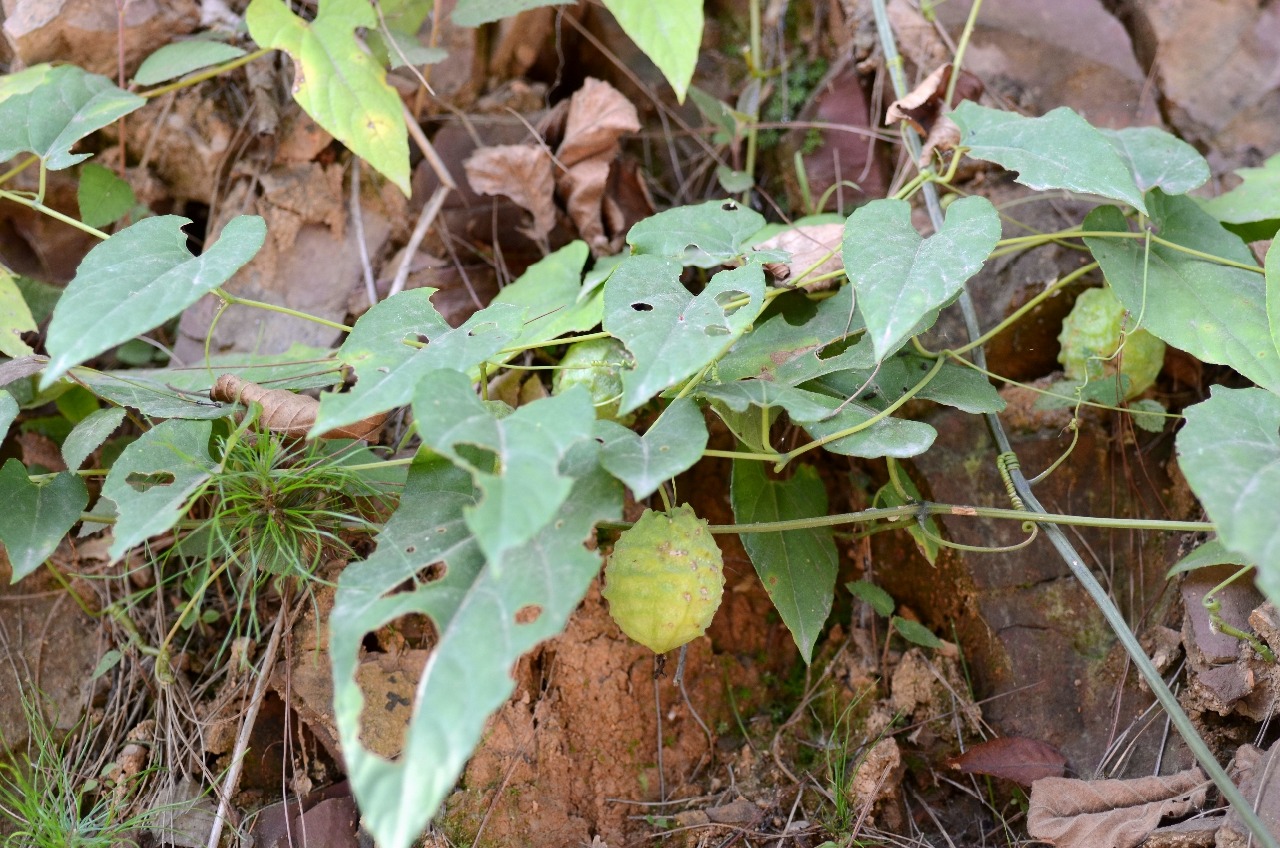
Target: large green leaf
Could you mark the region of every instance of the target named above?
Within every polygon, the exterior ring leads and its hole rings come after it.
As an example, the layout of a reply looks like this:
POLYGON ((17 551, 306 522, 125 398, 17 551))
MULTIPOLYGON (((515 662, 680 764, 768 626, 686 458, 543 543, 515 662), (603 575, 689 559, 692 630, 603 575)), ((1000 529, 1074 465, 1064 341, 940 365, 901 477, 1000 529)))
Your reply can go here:
POLYGON ((969 149, 966 154, 974 158, 993 162, 1018 173, 1017 181, 1036 190, 1062 189, 1097 195, 1125 202, 1142 212, 1146 212, 1142 191, 1135 182, 1125 159, 1102 133, 1069 108, 1060 107, 1040 117, 1029 118, 1010 112, 982 107, 971 101, 964 101, 950 114, 962 131, 961 144, 969 149))
POLYGON ((1157 127, 1130 127, 1117 130, 1100 128, 1099 131, 1126 163, 1138 188, 1144 192, 1157 187, 1169 195, 1183 194, 1206 183, 1210 176, 1208 162, 1193 146, 1157 127))
POLYGON ((603 0, 604 4, 613 14, 619 25, 640 49, 659 69, 675 91, 678 101, 682 103, 692 78, 701 44, 703 29, 703 0, 666 0, 658 4, 650 0, 603 0))
POLYGON ((599 291, 585 292, 582 285, 582 270, 590 251, 585 241, 577 240, 549 255, 528 268, 517 280, 503 288, 491 302, 522 307, 527 318, 520 334, 510 345, 516 347, 535 344, 557 338, 567 333, 584 331, 595 327, 601 320, 602 303, 599 291))
POLYGON ((622 372, 623 388, 620 415, 634 410, 657 393, 693 375, 722 355, 751 325, 764 305, 764 276, 761 266, 755 263, 717 273, 699 295, 691 295, 680 282, 681 266, 674 260, 642 255, 629 258, 617 268, 605 285, 603 328, 622 341, 636 359, 635 369, 622 372))
POLYGON ((18 286, 16 277, 4 266, 0 264, 0 354, 13 358, 27 357, 35 351, 21 339, 21 334, 36 331, 38 326, 18 286))
POLYGON ((41 64, 0 78, 0 162, 23 152, 35 153, 49 170, 65 169, 89 157, 90 153, 71 154, 71 149, 78 141, 144 105, 146 99, 122 90, 105 77, 87 72, 77 66, 41 64))
POLYGON ((521 332, 525 309, 513 305, 495 303, 472 315, 461 327, 452 330, 428 300, 435 289, 414 289, 379 303, 361 317, 338 352, 339 359, 354 368, 359 379, 351 392, 322 394, 320 409, 311 433, 315 435, 358 421, 370 415, 409 404, 422 377, 432 370, 450 369, 467 374, 510 344, 521 332), (429 342, 422 348, 414 348, 403 343, 421 337, 429 342))
POLYGON ((227 43, 210 39, 194 39, 167 44, 149 55, 135 73, 134 84, 149 86, 177 78, 194 71, 231 61, 245 55, 245 50, 227 43))
POLYGON ((1280 154, 1275 154, 1265 161, 1261 168, 1245 168, 1235 171, 1242 179, 1241 184, 1219 196, 1202 202, 1203 209, 1219 221, 1234 224, 1243 224, 1280 219, 1280 154))
POLYGON ((474 27, 511 17, 530 9, 553 5, 563 5, 569 0, 459 0, 451 16, 452 21, 459 26, 474 27))
POLYGON ((597 422, 597 435, 605 439, 600 460, 603 467, 624 482, 631 490, 635 499, 640 500, 654 493, 662 483, 693 466, 700 459, 708 440, 708 433, 702 413, 690 398, 682 398, 673 402, 642 437, 612 421, 602 420, 597 422))
POLYGON ((878 359, 885 358, 909 338, 917 324, 931 311, 947 303, 980 268, 1000 238, 999 214, 988 200, 979 196, 960 199, 949 206, 941 231, 923 240, 911 223, 910 203, 893 199, 875 200, 855 211, 846 222, 842 251, 846 272, 857 291, 857 306, 864 319, 878 359))
POLYGON ((479 503, 466 511, 467 526, 476 534, 481 550, 491 562, 499 562, 511 550, 528 542, 548 524, 568 495, 575 481, 560 470, 562 461, 575 444, 590 439, 595 417, 589 394, 580 388, 526 405, 501 419, 476 395, 470 378, 456 370, 441 369, 428 372, 418 383, 413 398, 413 409, 423 443, 471 473, 481 494, 479 503))
POLYGON ((45 344, 51 359, 41 377, 41 389, 49 386, 70 368, 178 315, 182 310, 222 284, 255 255, 262 245, 267 231, 261 216, 238 216, 225 226, 219 240, 197 257, 190 252, 183 227, 191 221, 176 215, 143 219, 94 247, 81 263, 54 312, 45 344))
POLYGON ((109 552, 113 560, 119 559, 132 547, 171 528, 185 513, 189 499, 212 476, 215 466, 207 451, 212 428, 210 421, 175 420, 162 422, 128 445, 113 465, 103 486, 102 493, 117 505, 118 515, 109 552))
POLYGON ((357 28, 377 29, 378 18, 369 0, 322 0, 315 21, 307 22, 293 14, 282 0, 252 0, 244 17, 250 33, 260 46, 285 50, 295 62, 294 99, 317 123, 409 195, 411 191, 407 133, 400 96, 387 82, 385 70, 362 48, 354 33, 357 28))
POLYGON ((16 582, 39 567, 56 548, 62 538, 79 518, 88 501, 88 494, 82 480, 73 472, 62 472, 41 486, 29 480, 25 467, 17 459, 8 459, 0 470, 0 502, 4 505, 0 512, 0 540, 4 545, 12 570, 11 582, 16 582))
POLYGON ((1265 272, 1264 283, 1266 292, 1265 297, 1268 324, 1273 343, 1280 352, 1280 248, 1276 248, 1277 242, 1273 241, 1268 249, 1264 263, 1265 272))
MULTIPOLYGON (((1228 365, 1261 386, 1280 392, 1280 359, 1268 327, 1264 278, 1260 274, 1211 262, 1155 243, 1147 256, 1142 240, 1092 237, 1085 239, 1119 300, 1152 334, 1206 362, 1228 365)), ((1165 197, 1157 188, 1148 197, 1152 222, 1162 237, 1182 246, 1247 265, 1257 265, 1249 249, 1186 196, 1165 197)), ((1116 207, 1101 207, 1088 214, 1083 225, 1088 232, 1129 232, 1126 220, 1116 207)))
MULTIPOLYGON (((790 631, 806 663, 811 660, 813 648, 830 613, 837 575, 838 557, 831 526, 801 530, 761 533, 743 533, 740 538, 775 607, 790 631)), ((733 463, 731 498, 736 523, 743 524, 819 517, 827 515, 827 498, 824 486, 817 472, 809 466, 799 466, 788 480, 774 480, 767 476, 762 463, 738 460, 733 463)))
POLYGON ((441 806, 482 735, 488 716, 505 702, 516 685, 511 671, 519 656, 539 642, 560 632, 600 569, 599 555, 583 546, 597 522, 621 517, 621 486, 597 466, 594 440, 580 442, 564 461, 565 474, 576 482, 552 519, 527 543, 509 551, 501 562, 486 562, 464 516, 477 501, 470 474, 438 458, 423 458, 411 468, 399 509, 379 537, 377 550, 368 560, 350 565, 342 573, 329 626, 336 721, 351 783, 369 831, 382 848, 407 848, 441 806), (430 616, 439 639, 417 687, 418 697, 401 755, 393 761, 379 757, 361 744, 359 716, 366 707, 355 677, 363 637, 410 612, 430 616), (443 562, 442 575, 425 570, 443 562))
POLYGON ((743 253, 752 236, 765 225, 764 217, 730 199, 674 208, 658 213, 635 224, 628 233, 627 241, 635 253, 677 260, 683 265, 709 268, 724 264, 743 253))
POLYGON ((1179 466, 1217 528, 1224 547, 1245 555, 1258 566, 1258 582, 1271 601, 1280 603, 1280 523, 1275 520, 1275 505, 1280 502, 1280 396, 1258 389, 1229 389, 1215 385, 1208 400, 1185 409, 1186 424, 1176 438, 1179 466))

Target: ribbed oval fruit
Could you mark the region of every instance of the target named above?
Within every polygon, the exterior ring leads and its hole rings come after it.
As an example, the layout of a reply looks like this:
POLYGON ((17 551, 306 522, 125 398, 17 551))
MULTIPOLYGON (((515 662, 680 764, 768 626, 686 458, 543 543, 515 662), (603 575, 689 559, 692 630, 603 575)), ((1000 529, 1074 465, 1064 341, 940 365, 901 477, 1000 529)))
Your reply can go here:
POLYGON ((711 622, 722 598, 724 581, 722 555, 704 520, 698 518, 691 507, 685 505, 666 513, 647 510, 639 520, 618 538, 605 570, 606 582, 603 594, 608 601, 611 616, 630 638, 660 654, 681 646, 703 634, 711 622))
POLYGON ((619 418, 618 413, 623 388, 621 378, 621 371, 629 366, 630 361, 624 345, 616 338, 602 338, 571 344, 567 350, 553 379, 553 394, 558 395, 574 386, 583 385, 590 392, 596 411, 597 418, 617 421, 628 426, 635 416, 631 414, 619 418))
POLYGON ((1145 330, 1128 331, 1122 356, 1108 360, 1119 345, 1125 309, 1113 292, 1107 287, 1086 290, 1078 297, 1072 310, 1064 320, 1059 340, 1061 347, 1059 357, 1068 378, 1079 381, 1092 380, 1114 375, 1118 369, 1130 379, 1125 399, 1137 396, 1153 384, 1163 365, 1165 343, 1145 330))

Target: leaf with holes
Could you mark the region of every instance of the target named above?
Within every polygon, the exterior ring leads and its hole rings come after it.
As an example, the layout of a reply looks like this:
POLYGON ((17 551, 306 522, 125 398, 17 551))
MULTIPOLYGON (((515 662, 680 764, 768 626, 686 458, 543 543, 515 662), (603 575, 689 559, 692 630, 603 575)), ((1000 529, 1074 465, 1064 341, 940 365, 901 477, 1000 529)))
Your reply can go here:
POLYGON ((603 0, 605 7, 612 13, 622 29, 663 74, 676 93, 678 102, 683 102, 694 72, 703 33, 703 0, 666 0, 660 4, 645 0, 603 0))
POLYGON ((163 421, 128 445, 113 465, 103 486, 102 493, 117 505, 118 517, 109 551, 113 561, 117 560, 133 547, 171 528, 185 513, 191 498, 210 478, 216 467, 207 450, 213 425, 209 421, 175 420, 163 421))
POLYGON ((370 415, 410 404, 418 382, 431 370, 450 369, 468 374, 520 336, 525 309, 514 305, 496 303, 472 315, 461 327, 452 330, 428 300, 436 289, 408 290, 374 306, 359 319, 338 352, 338 359, 356 370, 358 381, 351 392, 322 394, 320 409, 311 436, 363 420, 370 415), (404 343, 424 336, 428 344, 416 349, 404 343))
POLYGON ((979 269, 1000 238, 999 215, 988 199, 968 196, 949 205, 941 231, 923 240, 911 223, 910 203, 902 200, 875 200, 855 211, 846 222, 842 256, 847 274, 856 291, 857 304, 873 343, 877 358, 883 360, 912 335, 921 319, 953 298, 979 269))
POLYGON ((226 224, 218 240, 197 257, 191 253, 183 226, 192 222, 176 215, 144 219, 95 246, 85 257, 54 310, 46 345, 51 358, 40 379, 41 390, 50 386, 70 368, 175 317, 205 294, 219 287, 256 254, 265 240, 265 221, 259 216, 238 216, 226 224))
MULTIPOLYGON (((1089 237, 1084 240, 1102 268, 1114 293, 1133 316, 1141 316, 1142 328, 1203 361, 1230 366, 1259 385, 1280 392, 1280 356, 1268 326, 1266 285, 1263 275, 1209 261, 1160 244, 1152 244, 1148 253, 1141 239, 1089 237)), ((1249 249, 1239 238, 1225 230, 1188 197, 1165 195, 1155 188, 1148 197, 1152 224, 1161 237, 1178 245, 1249 266, 1257 266, 1249 249)), ((1128 223, 1118 208, 1107 206, 1093 210, 1082 224, 1087 231, 1129 233, 1128 223)))
POLYGON ((1144 192, 1157 187, 1169 195, 1183 194, 1204 184, 1211 177, 1208 163, 1196 149, 1186 142, 1156 127, 1130 127, 1117 130, 1102 128, 1098 130, 1126 163, 1138 188, 1144 192))
POLYGON ((630 488, 635 499, 640 500, 654 493, 662 483, 693 466, 700 458, 708 440, 708 433, 703 415, 694 402, 688 398, 681 398, 672 403, 642 437, 615 422, 602 420, 596 423, 597 435, 605 438, 600 463, 630 488))
POLYGON ((1184 410, 1186 423, 1176 437, 1179 467, 1217 528, 1221 543, 1229 550, 1242 554, 1258 565, 1258 583, 1271 601, 1280 603, 1280 526, 1275 519, 1273 506, 1280 501, 1280 397, 1263 389, 1230 389, 1214 385, 1209 399, 1184 410))
POLYGON ((56 66, 41 64, 0 78, 0 162, 24 152, 35 153, 49 170, 64 169, 88 158, 90 153, 71 154, 71 148, 80 140, 144 105, 147 100, 119 88, 106 78, 69 64, 56 66))
POLYGON ((3 544, 12 570, 11 582, 15 583, 38 568, 53 552, 62 538, 79 519, 88 501, 88 493, 82 480, 72 472, 63 472, 41 485, 29 480, 25 467, 17 459, 8 459, 0 470, 0 502, 5 506, 0 512, 0 540, 3 544))
MULTIPOLYGON (((806 663, 811 660, 813 648, 830 613, 836 582, 838 557, 831 526, 789 531, 741 534, 740 538, 778 613, 790 631, 806 663)), ((823 483, 814 469, 802 464, 788 480, 769 479, 761 462, 738 460, 733 463, 731 498, 736 523, 741 524, 821 517, 827 515, 827 497, 823 483)))
POLYGON ((396 185, 407 196, 411 193, 408 142, 400 96, 386 80, 386 72, 361 46, 355 35, 356 28, 378 29, 379 22, 373 6, 366 0, 322 0, 316 19, 309 23, 293 14, 283 0, 252 0, 245 14, 245 22, 253 39, 260 45, 286 51, 295 63, 293 98, 322 127, 396 185))
POLYGON ((384 848, 407 848, 442 805, 483 733, 488 717, 508 700, 516 684, 512 673, 517 659, 537 643, 560 632, 600 570, 600 555, 583 547, 597 522, 621 518, 621 486, 597 465, 597 444, 591 438, 576 444, 561 466, 573 487, 549 520, 529 541, 507 552, 501 561, 486 561, 467 519, 479 499, 469 472, 435 456, 413 464, 398 509, 379 536, 377 549, 367 561, 350 564, 341 575, 329 624, 336 722, 353 790, 370 833, 384 848), (360 717, 366 706, 355 675, 364 637, 410 613, 429 615, 439 639, 417 685, 418 696, 400 757, 390 761, 372 752, 362 742, 360 717))
POLYGON ((1060 189, 1096 195, 1125 202, 1146 214, 1142 191, 1137 185, 1125 159, 1102 133, 1069 108, 1060 107, 1040 117, 1030 118, 1010 112, 982 107, 971 101, 963 101, 950 115, 962 131, 961 144, 968 148, 967 155, 973 158, 993 162, 1017 173, 1017 181, 1033 189, 1042 190, 1060 189))
MULTIPOLYGON (((802 380, 813 379, 819 371, 828 347, 864 329, 862 318, 854 309, 853 286, 843 286, 832 296, 816 302, 801 292, 790 292, 774 299, 750 333, 742 337, 716 365, 717 378, 724 382, 750 378, 782 381, 794 385, 798 376, 802 380)), ((868 350, 866 368, 874 365, 868 350)))
POLYGON ((413 399, 413 410, 424 444, 470 472, 481 495, 478 504, 466 511, 466 523, 476 535, 481 549, 491 562, 500 563, 507 552, 528 542, 552 520, 573 487, 573 479, 561 472, 561 462, 578 441, 590 440, 595 417, 589 394, 581 388, 530 403, 501 418, 475 394, 470 377, 454 369, 441 369, 428 372, 418 383, 413 399))
POLYGON ((634 255, 617 267, 605 286, 603 329, 622 341, 637 361, 634 369, 622 372, 623 390, 620 415, 632 411, 663 390, 699 372, 722 356, 752 324, 764 305, 764 278, 761 266, 754 263, 716 274, 702 292, 694 297, 680 282, 681 266, 674 260, 634 255))
POLYGON ((707 268, 719 266, 743 254, 752 238, 765 224, 764 218, 758 213, 733 201, 725 200, 673 208, 654 215, 634 225, 628 233, 626 240, 636 254, 677 260, 683 265, 707 268))

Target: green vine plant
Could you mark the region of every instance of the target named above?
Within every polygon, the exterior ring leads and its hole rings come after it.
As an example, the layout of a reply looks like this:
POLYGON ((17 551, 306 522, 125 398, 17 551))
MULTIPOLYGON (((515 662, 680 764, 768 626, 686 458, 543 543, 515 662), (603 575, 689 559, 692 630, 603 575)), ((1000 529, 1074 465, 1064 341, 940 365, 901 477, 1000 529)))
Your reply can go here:
MULTIPOLYGON (((314 357, 213 361, 187 372, 99 371, 84 363, 172 319, 205 294, 234 305, 281 309, 237 298, 220 288, 262 248, 267 226, 259 216, 234 217, 200 255, 189 250, 183 217, 145 217, 110 234, 99 229, 127 214, 132 202, 77 220, 43 205, 45 172, 79 166, 86 208, 100 209, 117 186, 71 151, 79 140, 140 107, 146 99, 72 65, 42 65, 0 78, 0 160, 31 153, 0 182, 37 163, 40 189, 30 194, 0 187, 1 196, 100 237, 56 303, 41 355, 4 328, 0 436, 19 413, 77 391, 91 401, 63 444, 69 471, 42 475, 10 458, 0 470, 0 532, 17 582, 39 568, 79 521, 109 523, 115 560, 167 533, 201 547, 208 570, 187 583, 192 612, 222 561, 239 563, 248 574, 310 578, 315 552, 352 530, 379 524, 374 552, 341 572, 329 625, 335 716, 351 784, 369 830, 384 848, 408 848, 449 794, 491 715, 513 691, 512 668, 522 654, 560 631, 603 567, 596 532, 622 529, 623 497, 670 499, 669 482, 708 457, 731 458, 734 525, 686 524, 683 533, 738 534, 806 663, 827 623, 837 588, 836 527, 910 530, 925 549, 947 544, 932 516, 1015 521, 1046 533, 1092 594, 1197 757, 1264 846, 1276 845, 1194 731, 1111 602, 1060 531, 1062 525, 1216 533, 1215 551, 1192 564, 1229 560, 1253 566, 1266 597, 1280 600, 1280 527, 1269 516, 1280 489, 1280 248, 1271 248, 1262 267, 1233 228, 1280 218, 1272 196, 1251 185, 1208 203, 1187 196, 1210 176, 1197 150, 1157 128, 1098 130, 1068 108, 1031 118, 962 101, 952 112, 960 142, 893 197, 872 201, 846 217, 838 273, 771 287, 764 264, 788 260, 785 252, 752 249, 767 221, 746 205, 728 198, 662 211, 630 229, 625 255, 589 268, 587 245, 577 241, 547 255, 459 328, 445 323, 427 289, 405 290, 375 305, 347 328, 340 348, 314 357), (1180 467, 1211 520, 1206 523, 1046 514, 994 418, 1003 408, 981 346, 1024 313, 982 333, 963 288, 990 258, 1065 240, 1090 251, 1113 302, 1104 321, 1119 328, 1130 364, 1139 333, 1244 375, 1254 388, 1214 387, 1208 399, 1185 410, 1176 442, 1180 467), (336 448, 287 448, 230 416, 244 407, 200 395, 222 370, 290 390, 322 389, 310 439, 382 412, 410 410, 419 446, 410 462, 340 458, 336 448), (899 413, 915 398, 992 418, 1009 509, 925 502, 895 464, 930 450, 935 429, 899 413), (356 665, 365 636, 412 613, 430 617, 439 639, 420 682, 401 757, 389 761, 362 744, 356 665), (1032 190, 1072 192, 1098 201, 1080 225, 1057 232, 1003 239, 1000 215, 986 198, 961 196, 950 184, 961 156, 1005 167, 1032 190), (891 482, 870 510, 832 515, 815 465, 822 453, 889 461, 891 482), (551 394, 512 408, 483 394, 490 375, 531 363, 559 363, 551 394), (918 338, 957 301, 967 313, 973 342, 953 350, 928 350, 918 338), (396 478, 403 484, 394 513, 344 513, 309 487, 346 487, 349 501, 384 496, 396 478), (128 415, 145 430, 106 469, 81 467, 128 415), (708 449, 707 415, 718 415, 737 438, 735 450, 708 449), (936 216, 933 235, 917 233, 910 211, 919 194, 936 216), (783 419, 806 438, 787 450, 773 440, 783 419), (86 477, 105 476, 91 513, 86 477)), ((246 22, 259 51, 156 54, 144 78, 152 95, 220 73, 279 48, 293 57, 303 81, 293 94, 308 113, 390 182, 409 191, 405 117, 376 57, 403 52, 430 4, 326 0, 313 22, 297 17, 279 0, 252 0, 246 22), (371 54, 353 48, 357 28, 368 28, 371 54)), ((662 48, 652 3, 605 2, 684 96, 692 70, 685 38, 662 48)), ((1050 391, 1065 401, 1126 410, 1135 374, 1100 380, 1087 364, 1074 386, 1050 391), (1120 386, 1108 396, 1088 394, 1098 382, 1120 386)), ((460 2, 454 20, 473 26, 531 3, 460 2)), ((133 644, 154 658, 160 682, 173 678, 166 649, 133 644)), ((1176 416, 1144 404, 1133 412, 1159 428, 1176 416)), ((1114 355, 1116 341, 1089 347, 1094 361, 1114 355)), ((24 304, 13 327, 35 328, 24 304)), ((0 293, 18 290, 5 274, 0 293)))

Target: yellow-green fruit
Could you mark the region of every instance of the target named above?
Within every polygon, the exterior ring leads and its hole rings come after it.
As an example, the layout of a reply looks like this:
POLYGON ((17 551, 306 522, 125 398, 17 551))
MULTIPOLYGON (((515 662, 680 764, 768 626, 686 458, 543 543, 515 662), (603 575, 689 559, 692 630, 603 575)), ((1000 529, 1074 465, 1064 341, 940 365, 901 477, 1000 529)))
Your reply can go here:
POLYGON ((590 392, 596 411, 597 418, 617 421, 628 426, 635 419, 633 414, 619 417, 618 413, 623 389, 620 372, 631 365, 624 345, 615 338, 603 338, 576 343, 569 346, 553 379, 553 394, 558 395, 575 386, 582 385, 590 392))
POLYGON ((724 582, 722 553, 707 528, 707 522, 697 517, 691 507, 684 505, 666 514, 647 510, 635 525, 621 535, 614 547, 605 571, 606 584, 602 594, 609 602, 610 614, 629 637, 660 654, 682 646, 705 632, 721 602, 724 582))
POLYGON ((1125 399, 1137 396, 1153 384, 1162 367, 1166 344, 1145 330, 1128 331, 1122 356, 1110 359, 1119 345, 1125 309, 1108 286, 1107 288, 1088 289, 1079 296, 1072 310, 1064 321, 1059 340, 1061 347, 1059 358, 1069 379, 1080 381, 1089 380, 1093 381, 1116 374, 1117 369, 1130 379, 1125 399))

